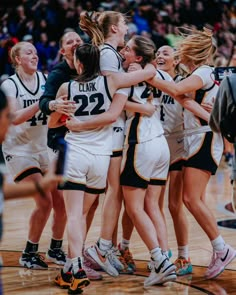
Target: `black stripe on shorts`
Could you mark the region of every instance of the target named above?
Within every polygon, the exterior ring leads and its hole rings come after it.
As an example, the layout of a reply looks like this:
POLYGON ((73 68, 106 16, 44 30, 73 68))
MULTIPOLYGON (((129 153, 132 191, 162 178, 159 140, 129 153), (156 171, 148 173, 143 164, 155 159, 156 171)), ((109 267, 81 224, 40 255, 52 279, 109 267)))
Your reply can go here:
POLYGON ((34 167, 32 168, 30 168, 24 171, 17 176, 14 180, 16 182, 18 182, 22 180, 28 176, 36 173, 41 173, 39 174, 43 175, 42 170, 41 172, 40 168, 34 167))
POLYGON ((181 159, 182 160, 179 160, 176 162, 170 165, 169 170, 170 171, 182 171, 183 165, 184 167, 185 160, 181 159))
POLYGON ((150 183, 150 185, 163 186, 166 184, 166 180, 160 179, 150 179, 149 185, 150 183))
POLYGON ((113 151, 111 157, 118 157, 122 156, 123 152, 122 150, 118 151, 113 151))
POLYGON ((61 190, 74 190, 85 191, 86 187, 86 185, 85 184, 70 182, 72 181, 67 181, 63 183, 58 185, 58 189, 61 190))
POLYGON ((213 137, 213 132, 206 132, 205 137, 205 138, 199 151, 194 155, 187 160, 185 162, 184 166, 186 167, 190 167, 208 171, 213 175, 215 174, 218 167, 214 160, 213 159, 211 153, 211 149, 213 137))
POLYGON ((146 180, 140 177, 136 172, 134 166, 134 161, 135 149, 136 145, 129 145, 127 152, 127 154, 125 166, 121 174, 120 179, 120 184, 124 186, 129 186, 139 188, 144 188, 146 189, 148 187, 149 181, 146 180))

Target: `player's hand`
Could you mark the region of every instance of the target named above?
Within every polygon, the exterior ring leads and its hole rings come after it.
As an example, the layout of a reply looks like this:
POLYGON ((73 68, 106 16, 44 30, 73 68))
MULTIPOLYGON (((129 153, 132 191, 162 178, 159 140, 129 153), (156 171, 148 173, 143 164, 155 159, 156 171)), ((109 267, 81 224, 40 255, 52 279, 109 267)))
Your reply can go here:
POLYGON ((49 105, 49 109, 53 111, 55 111, 61 114, 64 114, 69 116, 75 112, 76 108, 75 102, 67 100, 67 96, 65 95, 64 95, 55 100, 50 102, 49 105))
POLYGON ((80 121, 76 118, 74 116, 70 116, 70 118, 69 116, 65 123, 65 125, 69 130, 74 131, 80 131, 80 121))
POLYGON ((132 63, 129 65, 128 72, 134 72, 135 71, 143 69, 142 68, 142 66, 140 64, 136 63, 132 63))
POLYGON ((202 103, 201 106, 209 113, 211 113, 213 106, 212 104, 208 103, 202 103))
POLYGON ((56 187, 57 187, 58 184, 63 181, 63 176, 61 175, 56 175, 55 173, 55 169, 56 163, 53 163, 50 167, 46 174, 43 177, 38 183, 43 192, 45 192, 50 191, 56 187))
POLYGON ((144 110, 146 116, 150 117, 154 114, 156 110, 156 105, 155 107, 152 103, 148 102, 147 103, 143 105, 145 109, 144 110))

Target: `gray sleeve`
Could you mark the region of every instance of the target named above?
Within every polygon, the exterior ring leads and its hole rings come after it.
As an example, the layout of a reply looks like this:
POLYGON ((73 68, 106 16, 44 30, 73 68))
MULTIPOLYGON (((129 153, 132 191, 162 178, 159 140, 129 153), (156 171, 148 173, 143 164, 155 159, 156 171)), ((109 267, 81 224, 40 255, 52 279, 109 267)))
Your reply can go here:
POLYGON ((213 132, 220 132, 220 123, 222 119, 227 111, 229 107, 232 102, 230 93, 227 80, 225 79, 223 79, 217 93, 215 101, 210 117, 209 124, 213 132))

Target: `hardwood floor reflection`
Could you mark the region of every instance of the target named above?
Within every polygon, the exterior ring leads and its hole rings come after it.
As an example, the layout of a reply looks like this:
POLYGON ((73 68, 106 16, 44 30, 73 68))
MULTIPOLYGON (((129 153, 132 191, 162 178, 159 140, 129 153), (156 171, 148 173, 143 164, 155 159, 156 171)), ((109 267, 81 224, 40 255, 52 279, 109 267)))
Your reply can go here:
MULTIPOLYGON (((216 280, 204 280, 204 273, 211 257, 211 246, 206 236, 190 214, 187 212, 189 221, 190 255, 194 267, 193 274, 177 278, 176 282, 168 283, 163 286, 154 286, 144 290, 143 284, 144 278, 149 275, 146 269, 147 262, 149 259, 149 254, 145 246, 135 231, 132 237, 131 244, 131 249, 136 260, 137 264, 137 273, 133 275, 121 275, 117 278, 110 277, 103 272, 103 281, 93 282, 85 289, 84 294, 112 294, 116 295, 135 294, 161 294, 165 295, 172 294, 184 295, 189 294, 236 294, 236 259, 230 264, 224 272, 216 280)), ((4 266, 1 271, 3 290, 0 294, 19 295, 34 295, 39 294, 46 295, 56 295, 67 294, 67 291, 59 288, 55 286, 53 281, 60 268, 53 264, 49 264, 49 270, 28 270, 18 265, 18 260, 25 245, 28 229, 28 221, 34 202, 30 199, 19 199, 5 202, 4 221, 4 234, 0 249, 0 252, 3 258, 4 266)), ((232 220, 234 221, 221 223, 221 225, 230 224, 231 228, 224 227, 220 227, 221 232, 226 242, 236 248, 236 215, 225 207, 231 200, 231 187, 229 179, 230 172, 228 168, 222 165, 215 176, 213 176, 207 189, 207 198, 209 205, 214 211, 217 220, 224 221, 232 220)), ((99 236, 101 220, 100 222, 102 201, 104 197, 101 197, 100 204, 86 242, 89 245, 93 244, 99 236)), ((169 245, 173 253, 173 259, 175 259, 177 254, 175 237, 171 218, 167 208, 167 199, 166 201, 166 212, 168 227, 169 245)), ((44 254, 48 247, 51 239, 51 218, 47 224, 42 236, 39 249, 44 254)), ((65 234, 64 249, 67 247, 67 239, 65 234)), ((121 226, 119 229, 119 238, 121 238, 121 226)))

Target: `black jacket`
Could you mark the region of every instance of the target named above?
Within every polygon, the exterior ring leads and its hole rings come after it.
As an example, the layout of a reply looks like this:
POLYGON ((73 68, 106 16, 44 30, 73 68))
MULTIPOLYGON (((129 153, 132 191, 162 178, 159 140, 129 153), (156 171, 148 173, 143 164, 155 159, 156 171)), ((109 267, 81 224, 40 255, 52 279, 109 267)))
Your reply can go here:
MULTIPOLYGON (((63 83, 68 82, 76 76, 77 74, 75 69, 71 69, 65 60, 55 66, 48 76, 45 86, 45 90, 43 95, 41 97, 39 103, 40 110, 44 113, 48 115, 52 114, 49 108, 49 103, 51 100, 55 100, 56 95, 59 88, 63 83)), ((52 148, 53 149, 57 149, 57 138, 60 137, 64 136, 67 130, 67 128, 63 126, 62 127, 54 128, 49 128, 48 133, 48 137, 47 141, 48 147, 52 148)))

